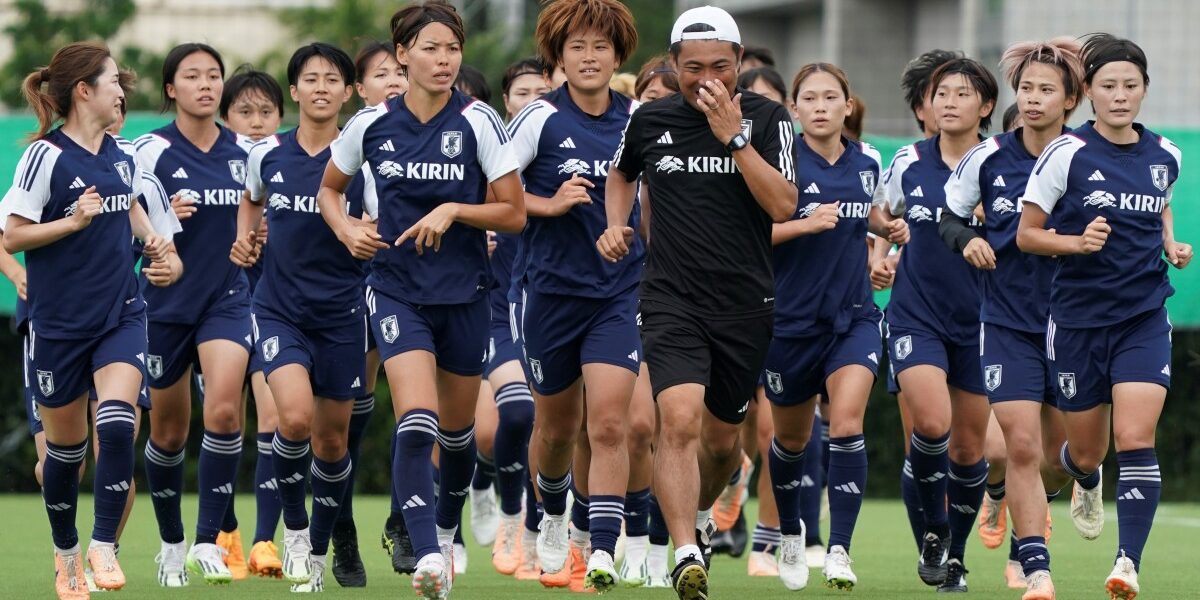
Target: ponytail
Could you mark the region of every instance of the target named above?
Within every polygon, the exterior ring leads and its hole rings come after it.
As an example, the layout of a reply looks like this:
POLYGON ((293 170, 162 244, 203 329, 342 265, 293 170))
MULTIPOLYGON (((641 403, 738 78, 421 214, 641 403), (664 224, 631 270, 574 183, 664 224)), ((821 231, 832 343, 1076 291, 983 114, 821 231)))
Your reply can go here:
MULTIPOLYGON (((55 52, 48 66, 40 68, 27 75, 22 84, 23 95, 38 119, 38 130, 30 135, 30 141, 43 137, 59 118, 65 119, 72 110, 74 88, 80 81, 95 86, 105 66, 104 62, 112 56, 105 45, 94 42, 76 42, 66 45, 55 52)), ((132 83, 132 73, 127 77, 123 74, 121 80, 122 87, 132 83)))
POLYGON ((43 91, 42 86, 50 80, 50 70, 44 67, 31 72, 24 80, 22 86, 22 91, 25 98, 30 107, 34 112, 38 122, 37 132, 30 134, 29 141, 33 141, 44 136, 50 129, 56 117, 60 112, 58 105, 53 97, 43 91))

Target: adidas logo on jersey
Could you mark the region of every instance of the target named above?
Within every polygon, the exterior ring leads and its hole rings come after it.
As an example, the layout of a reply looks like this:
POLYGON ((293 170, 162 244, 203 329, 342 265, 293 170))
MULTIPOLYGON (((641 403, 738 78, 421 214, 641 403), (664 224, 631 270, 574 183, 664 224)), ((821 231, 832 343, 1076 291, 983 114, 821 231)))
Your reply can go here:
POLYGON ((128 481, 121 481, 114 484, 104 486, 105 490, 117 492, 128 491, 130 488, 128 481))
POLYGON ((963 514, 975 514, 977 511, 973 508, 967 505, 963 504, 949 504, 950 508, 954 509, 954 510, 963 514))
POLYGON ((673 140, 669 131, 665 131, 657 140, 656 143, 668 145, 673 144, 673 140))
POLYGON ((861 491, 854 482, 848 482, 848 483, 836 486, 833 489, 840 492, 857 495, 861 495, 863 493, 861 491))
POLYGON ((1133 488, 1128 492, 1118 497, 1119 500, 1144 500, 1145 496, 1142 494, 1138 488, 1133 488))
POLYGON ((82 189, 86 187, 86 185, 80 177, 76 177, 73 182, 69 185, 69 189, 82 189))
POLYGON ((314 497, 313 500, 314 502, 330 508, 336 508, 340 506, 338 502, 336 502, 334 498, 330 497, 314 497))
POLYGON ((566 139, 562 141, 559 145, 560 148, 575 149, 577 144, 573 141, 571 137, 567 137, 566 139))
POLYGON ((277 171, 270 180, 273 183, 284 183, 284 179, 281 171, 277 171))
POLYGON ((233 487, 231 483, 227 483, 211 489, 214 492, 224 494, 233 494, 233 487))
POLYGON ((808 186, 804 189, 803 193, 808 194, 819 194, 820 190, 815 181, 808 186))
POLYGON ((171 489, 166 489, 155 492, 151 492, 152 497, 164 499, 174 497, 178 493, 171 489))
POLYGON ((393 142, 389 139, 378 147, 379 150, 384 151, 390 152, 394 152, 395 150, 393 142))
POLYGON ((997 175, 997 176, 992 183, 992 187, 1006 187, 1005 181, 1001 175, 997 175))
POLYGON ((188 175, 184 168, 180 167, 172 174, 172 178, 177 179, 187 179, 188 175))
POLYGON ((1097 169, 1088 177, 1088 181, 1106 181, 1106 179, 1102 173, 1102 172, 1097 169))
POLYGON ((918 186, 909 194, 913 197, 922 197, 924 196, 923 191, 921 186, 918 186))
POLYGON ((425 502, 417 495, 412 495, 406 502, 403 506, 403 509, 410 509, 420 507, 427 506, 426 502, 425 502))

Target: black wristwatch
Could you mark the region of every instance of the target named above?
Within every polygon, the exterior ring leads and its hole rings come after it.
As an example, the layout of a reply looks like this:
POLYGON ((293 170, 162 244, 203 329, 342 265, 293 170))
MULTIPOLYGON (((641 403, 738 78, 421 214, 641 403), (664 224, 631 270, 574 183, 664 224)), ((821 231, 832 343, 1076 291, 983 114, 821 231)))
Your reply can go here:
POLYGON ((740 132, 732 138, 725 147, 730 153, 743 149, 748 145, 748 141, 746 137, 743 133, 740 132))

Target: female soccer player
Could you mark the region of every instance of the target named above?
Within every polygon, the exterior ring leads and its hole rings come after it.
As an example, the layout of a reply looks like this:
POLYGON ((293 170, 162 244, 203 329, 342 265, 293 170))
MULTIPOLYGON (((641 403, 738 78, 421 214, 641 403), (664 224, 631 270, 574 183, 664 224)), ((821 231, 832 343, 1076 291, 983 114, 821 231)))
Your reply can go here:
POLYGON ((679 91, 678 78, 670 62, 668 55, 662 54, 653 57, 645 62, 639 71, 635 85, 636 99, 643 104, 679 91))
POLYGON ((824 573, 827 586, 851 590, 858 580, 850 568, 849 547, 866 485, 867 465, 863 421, 881 350, 881 312, 873 303, 865 267, 867 248, 864 242, 868 229, 895 244, 909 241, 905 222, 887 220, 871 202, 881 169, 879 153, 872 147, 843 137, 844 120, 854 110, 847 78, 840 68, 826 62, 804 65, 793 80, 792 99, 803 134, 795 149, 799 192, 798 211, 791 221, 773 226, 774 262, 777 302, 774 335, 763 371, 767 398, 771 401, 775 435, 767 458, 783 535, 780 550, 779 575, 788 589, 802 589, 807 583, 806 542, 800 514, 800 481, 804 476, 804 449, 810 438, 817 394, 828 392, 831 429, 829 477, 831 528, 824 573))
POLYGON ((1068 443, 1061 448, 1061 464, 1076 480, 1075 501, 1095 508, 1082 510, 1098 535, 1102 521, 1099 467, 1107 451, 1111 423, 1120 471, 1117 486, 1119 541, 1116 562, 1104 585, 1113 599, 1132 599, 1139 593, 1138 572, 1160 495, 1162 481, 1154 448, 1155 430, 1171 379, 1171 328, 1164 302, 1174 292, 1168 280, 1167 262, 1182 270, 1194 257, 1191 245, 1175 241, 1171 205, 1172 188, 1180 173, 1181 153, 1176 145, 1135 121, 1148 87, 1147 58, 1136 43, 1107 34, 1093 34, 1083 44, 1084 91, 1097 118, 1050 143, 1035 166, 1027 184, 1017 242, 1022 251, 1061 258, 1051 287, 1047 350, 1055 368, 1058 406, 1065 414, 1068 443), (1056 231, 1045 230, 1049 220, 1056 231))
POLYGON ((159 565, 159 584, 172 587, 186 584, 184 531, 180 510, 183 489, 184 453, 190 421, 191 371, 198 361, 204 384, 204 440, 201 446, 198 474, 199 509, 194 544, 186 553, 187 567, 211 584, 228 583, 233 577, 215 540, 230 502, 242 449, 241 398, 248 364, 250 341, 249 293, 246 273, 228 260, 226 248, 235 240, 237 206, 244 186, 246 151, 251 142, 215 122, 223 89, 224 67, 218 52, 207 44, 189 43, 172 48, 164 61, 162 91, 165 109, 176 108, 175 121, 136 140, 139 166, 157 177, 185 227, 175 240, 189 273, 176 284, 162 289, 142 285, 148 308, 149 352, 146 359, 152 403, 150 440, 146 447, 146 470, 162 543, 159 565))
MULTIPOLYGON (((282 567, 273 539, 280 518, 281 510, 274 474, 272 443, 278 424, 277 409, 264 375, 262 356, 252 348, 249 365, 250 390, 254 400, 256 416, 256 458, 255 469, 256 527, 248 565, 245 561, 232 500, 226 512, 216 544, 226 551, 225 562, 235 579, 248 574, 276 577, 280 576, 282 567)), ((274 134, 278 129, 284 112, 282 91, 277 82, 268 74, 243 64, 224 84, 219 110, 220 117, 231 130, 256 142, 274 134)), ((262 273, 261 261, 246 270, 251 295, 262 273)), ((266 240, 265 219, 258 238, 260 244, 266 240)))
POLYGON ((1079 43, 1068 37, 1044 42, 1022 42, 1008 47, 1001 60, 1002 73, 1015 92, 1024 127, 984 141, 969 152, 946 184, 946 208, 940 226, 943 240, 973 267, 984 271, 981 290, 981 364, 987 395, 1002 432, 1005 449, 1005 497, 1012 514, 1018 557, 1026 582, 1025 600, 1053 600, 1054 593, 1045 534, 1048 491, 1055 492, 1067 482, 1063 473, 1043 484, 1043 451, 1053 457, 1062 444, 1061 413, 1057 410, 1049 359, 1045 355, 1045 334, 1049 313, 1050 291, 1055 262, 1047 257, 1022 253, 1015 243, 1020 212, 1018 200, 1025 195, 1025 184, 1037 158, 1065 129, 1065 123, 1081 99, 1083 79, 1079 43), (985 211, 986 236, 981 236, 967 224, 980 203, 985 211))
POLYGON ((158 284, 167 260, 176 262, 169 240, 156 233, 138 199, 145 184, 131 144, 109 135, 105 130, 120 119, 126 87, 133 79, 121 73, 106 47, 82 41, 58 49, 47 66, 26 76, 22 90, 38 119, 38 130, 18 165, 0 211, 5 217, 4 251, 26 253, 30 323, 26 367, 46 435, 46 458, 43 465, 43 493, 55 548, 56 592, 64 600, 87 599, 88 592, 75 524, 80 466, 86 455, 88 424, 87 390, 94 385, 100 400, 96 415, 96 443, 100 446, 95 475, 95 521, 87 557, 99 589, 121 589, 126 584, 113 547, 133 476, 135 405, 143 388, 146 307, 129 266, 131 237, 144 241, 144 253, 151 261, 146 274, 158 284), (64 125, 50 130, 60 117, 64 125))
POLYGON ((335 141, 318 196, 325 221, 358 259, 374 258, 368 281, 368 312, 392 390, 397 423, 392 483, 404 500, 403 513, 418 559, 412 585, 423 598, 445 598, 451 589, 453 543, 474 466, 473 419, 487 343, 488 324, 487 285, 489 281, 485 230, 517 233, 526 222, 517 168, 506 131, 494 110, 453 89, 465 41, 461 18, 447 2, 433 1, 400 9, 391 21, 398 62, 407 69, 410 86, 408 93, 357 113, 335 141), (374 169, 381 209, 378 232, 349 221, 340 210, 342 193, 365 161, 374 169), (440 494, 435 504, 430 456, 435 439, 440 447, 440 494), (497 201, 484 203, 489 185, 497 201))
POLYGON ((923 581, 944 591, 966 591, 964 547, 982 499, 988 469, 982 453, 989 412, 978 356, 979 273, 951 253, 937 236, 937 225, 944 208, 944 186, 961 159, 979 142, 979 130, 987 128, 999 88, 987 69, 972 59, 958 58, 941 65, 930 78, 930 105, 940 133, 931 138, 899 149, 883 182, 889 217, 906 219, 912 231, 912 241, 903 251, 888 312, 890 354, 903 399, 914 425, 911 446, 912 473, 920 493, 925 531, 918 571, 923 581))
MULTIPOLYGON (((347 493, 351 469, 348 441, 353 399, 361 394, 365 377, 366 325, 362 295, 363 267, 338 241, 321 218, 315 199, 323 167, 329 161, 329 146, 338 134, 338 113, 353 94, 354 63, 344 52, 328 44, 314 43, 296 50, 288 64, 288 80, 293 99, 299 103, 300 120, 298 128, 255 145, 248 158, 247 189, 238 215, 238 237, 229 254, 234 263, 245 268, 258 261, 257 233, 264 211, 269 211, 271 251, 266 254, 263 275, 253 299, 255 342, 264 360, 264 371, 279 408, 279 427, 274 440, 276 478, 285 516, 283 577, 295 585, 293 591, 322 592, 330 534, 347 493), (304 503, 310 437, 313 457, 311 468, 313 501, 311 527, 304 503)), ((361 187, 348 193, 350 217, 358 220, 364 211, 361 187)))
MULTIPOLYGON (((535 30, 539 51, 546 63, 563 67, 568 82, 530 105, 512 122, 513 145, 526 185, 526 206, 531 219, 521 239, 527 265, 523 276, 524 307, 521 319, 530 379, 537 407, 537 481, 545 512, 537 544, 543 571, 552 574, 564 570, 570 549, 566 507, 574 448, 586 408, 587 433, 591 456, 586 488, 580 488, 588 503, 592 554, 587 559, 586 585, 602 592, 616 586, 615 547, 621 528, 629 469, 626 439, 631 399, 640 364, 641 345, 636 320, 636 290, 640 276, 643 245, 635 239, 632 260, 615 264, 602 260, 584 240, 596 239, 605 230, 604 185, 608 165, 619 144, 634 104, 608 87, 612 74, 636 48, 637 35, 629 9, 615 0, 559 0, 544 7, 535 30)), ((630 227, 638 228, 637 209, 630 216, 630 227)))

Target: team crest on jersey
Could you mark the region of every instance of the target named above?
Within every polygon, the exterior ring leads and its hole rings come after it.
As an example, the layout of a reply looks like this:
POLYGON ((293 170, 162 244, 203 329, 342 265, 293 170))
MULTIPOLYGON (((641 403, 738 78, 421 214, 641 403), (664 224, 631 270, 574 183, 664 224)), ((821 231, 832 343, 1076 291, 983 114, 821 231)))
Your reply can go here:
POLYGON ((1058 380, 1060 391, 1066 398, 1070 399, 1074 397, 1077 391, 1076 384, 1075 373, 1061 372, 1058 375, 1058 380))
POLYGON ((1156 164, 1158 165, 1151 165, 1150 168, 1151 175, 1154 186, 1161 191, 1165 191, 1168 184, 1168 170, 1166 165, 1156 164))
POLYGON ((876 177, 874 172, 869 170, 859 171, 860 182, 861 182, 864 193, 869 196, 873 195, 876 185, 876 177))
POLYGON ((231 175, 235 181, 244 185, 245 181, 246 171, 245 160, 229 160, 228 163, 231 175))
POLYGON ((41 392, 43 396, 51 396, 55 390, 55 386, 53 373, 50 371, 37 370, 37 381, 41 392))
POLYGON ((462 152, 462 131, 447 131, 442 133, 441 142, 441 151, 447 158, 455 158, 462 152))
POLYGON ((380 326, 384 340, 388 343, 394 342, 398 336, 398 323, 396 315, 390 315, 380 321, 380 326))
POLYGON ((149 354, 147 357, 146 365, 148 374, 155 379, 161 378, 163 374, 163 367, 162 356, 149 354))
POLYGON ((750 142, 753 123, 751 119, 741 119, 741 132, 748 144, 749 140, 750 142))
POLYGON ((764 370, 766 377, 766 382, 770 390, 775 394, 782 394, 783 390, 782 379, 779 373, 768 370, 764 370))
POLYGON ((263 357, 265 361, 270 362, 278 355, 279 349, 279 340, 278 336, 272 336, 262 342, 262 347, 263 357))
POLYGON ((531 374, 538 384, 542 383, 544 379, 544 376, 540 360, 536 359, 529 359, 529 365, 531 374))
POLYGON ((894 348, 897 360, 902 360, 906 358, 911 354, 912 348, 912 337, 907 335, 897 339, 894 344, 894 348))
POLYGON ((126 161, 121 161, 114 164, 114 167, 126 186, 130 186, 132 181, 132 174, 130 164, 126 161))
POLYGON ((988 391, 994 391, 999 387, 1002 381, 1002 365, 987 365, 984 371, 985 381, 985 385, 988 391))

